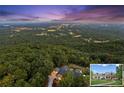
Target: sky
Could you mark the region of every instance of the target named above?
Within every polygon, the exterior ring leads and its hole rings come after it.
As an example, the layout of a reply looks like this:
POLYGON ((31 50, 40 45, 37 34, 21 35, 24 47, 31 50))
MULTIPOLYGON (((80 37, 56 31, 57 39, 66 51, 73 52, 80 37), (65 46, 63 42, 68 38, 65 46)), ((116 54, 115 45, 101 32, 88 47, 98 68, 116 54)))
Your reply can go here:
POLYGON ((120 65, 118 64, 92 64, 91 67, 91 71, 93 71, 95 73, 100 73, 111 72, 116 73, 116 67, 120 65))
POLYGON ((122 22, 123 24, 124 20, 124 6, 122 5, 119 6, 115 5, 88 5, 90 6, 86 5, 1 5, 0 8, 0 21, 4 22, 11 21, 36 21, 40 22, 47 21, 66 21, 83 22, 94 22, 92 23, 97 22, 113 23, 122 22))

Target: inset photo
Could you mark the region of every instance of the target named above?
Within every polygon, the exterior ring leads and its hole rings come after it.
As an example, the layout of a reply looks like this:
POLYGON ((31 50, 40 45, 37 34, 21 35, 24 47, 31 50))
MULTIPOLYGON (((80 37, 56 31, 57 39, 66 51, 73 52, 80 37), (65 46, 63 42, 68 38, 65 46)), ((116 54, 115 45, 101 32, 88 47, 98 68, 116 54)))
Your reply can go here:
POLYGON ((91 64, 90 67, 90 86, 122 86, 122 64, 91 64))

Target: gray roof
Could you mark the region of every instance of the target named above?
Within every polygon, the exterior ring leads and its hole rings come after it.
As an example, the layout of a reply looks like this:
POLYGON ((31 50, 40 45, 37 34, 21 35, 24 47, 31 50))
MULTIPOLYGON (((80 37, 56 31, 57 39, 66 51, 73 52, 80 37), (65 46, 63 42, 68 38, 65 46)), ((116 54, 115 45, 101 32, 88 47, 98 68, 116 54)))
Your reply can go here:
POLYGON ((59 69, 59 73, 62 74, 66 73, 69 69, 68 66, 64 66, 59 69))

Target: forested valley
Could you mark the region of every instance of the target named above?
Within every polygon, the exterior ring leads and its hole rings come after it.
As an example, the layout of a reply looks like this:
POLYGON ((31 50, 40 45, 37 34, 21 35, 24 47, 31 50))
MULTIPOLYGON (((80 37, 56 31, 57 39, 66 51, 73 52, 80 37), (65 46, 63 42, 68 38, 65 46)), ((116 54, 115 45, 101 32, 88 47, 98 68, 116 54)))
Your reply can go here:
POLYGON ((117 26, 113 25, 107 25, 103 24, 102 26, 100 25, 95 24, 85 25, 80 24, 78 25, 66 23, 67 24, 59 23, 45 23, 43 24, 9 24, 8 26, 1 24, 0 25, 0 86, 4 86, 11 87, 13 86, 18 87, 22 86, 23 87, 43 87, 47 86, 48 80, 48 75, 52 72, 54 68, 58 67, 67 66, 73 65, 81 67, 82 74, 78 77, 73 77, 72 73, 68 72, 67 72, 63 75, 63 79, 59 82, 58 86, 73 87, 75 86, 80 87, 84 87, 89 86, 90 78, 89 79, 90 72, 89 70, 90 64, 102 63, 107 64, 116 63, 123 64, 124 62, 124 52, 123 29, 122 25, 117 26))

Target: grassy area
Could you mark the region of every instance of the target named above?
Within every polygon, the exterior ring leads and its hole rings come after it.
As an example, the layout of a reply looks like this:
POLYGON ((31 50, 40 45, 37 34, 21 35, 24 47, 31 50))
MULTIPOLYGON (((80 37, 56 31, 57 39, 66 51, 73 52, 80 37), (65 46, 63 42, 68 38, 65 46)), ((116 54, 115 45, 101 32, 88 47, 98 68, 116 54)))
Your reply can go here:
POLYGON ((105 83, 109 83, 111 84, 104 84, 106 85, 122 85, 122 81, 120 80, 92 80, 91 83, 91 85, 101 84, 105 85, 103 84, 105 83), (112 81, 114 83, 111 83, 112 81))
POLYGON ((122 80, 116 80, 115 82, 110 85, 122 85, 122 80))
POLYGON ((99 84, 112 82, 113 81, 107 80, 91 80, 91 85, 99 84))

